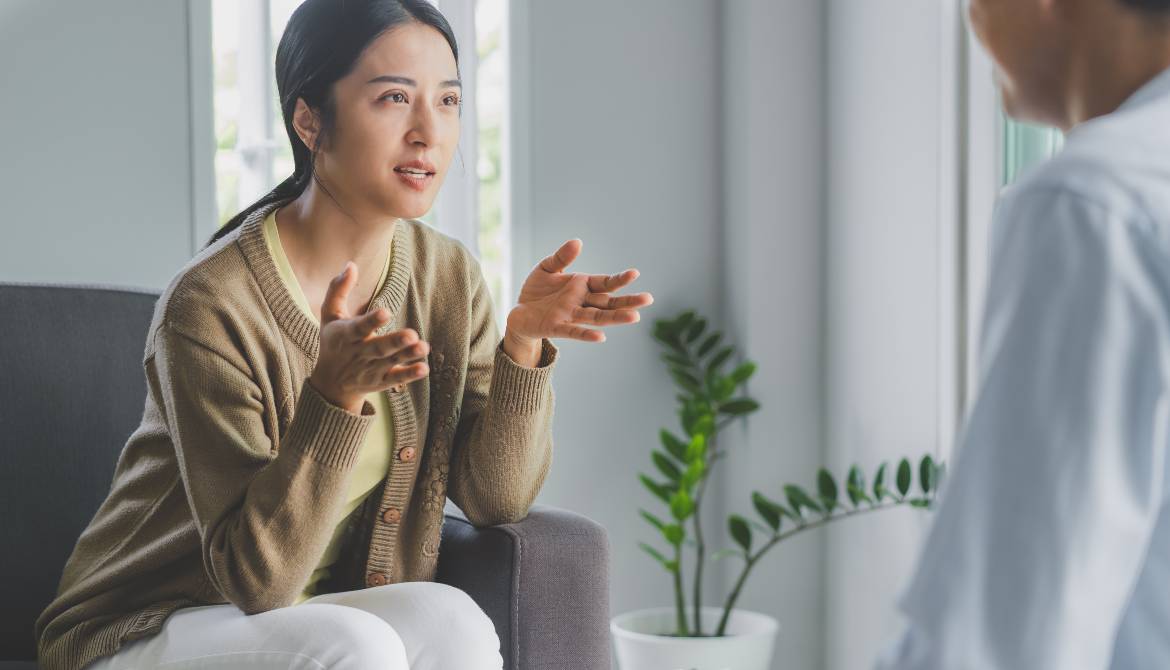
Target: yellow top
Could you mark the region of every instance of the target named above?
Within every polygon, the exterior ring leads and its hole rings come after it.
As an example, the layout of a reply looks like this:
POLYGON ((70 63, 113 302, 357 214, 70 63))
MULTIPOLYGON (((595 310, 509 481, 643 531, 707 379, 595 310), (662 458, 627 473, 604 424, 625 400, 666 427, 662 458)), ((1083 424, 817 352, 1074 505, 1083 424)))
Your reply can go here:
MULTIPOLYGON (((377 419, 371 425, 349 479, 346 498, 330 542, 301 594, 293 604, 299 604, 314 595, 315 584, 329 576, 329 568, 338 558, 340 536, 348 518, 388 473, 393 447, 393 427, 390 407, 386 392, 375 392, 368 395, 368 399, 377 409, 377 419)), ((263 223, 264 236, 282 279, 296 303, 317 324, 317 319, 303 292, 280 243, 273 209, 263 223)), ((375 295, 380 292, 389 273, 390 253, 378 281, 375 295)))

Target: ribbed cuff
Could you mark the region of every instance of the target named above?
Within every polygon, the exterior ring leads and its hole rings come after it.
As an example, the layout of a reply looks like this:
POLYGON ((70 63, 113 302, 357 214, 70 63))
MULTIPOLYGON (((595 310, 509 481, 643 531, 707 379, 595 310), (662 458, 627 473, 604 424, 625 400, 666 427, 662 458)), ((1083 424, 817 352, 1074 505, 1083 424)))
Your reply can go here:
POLYGON ((489 396, 507 411, 521 413, 530 413, 540 408, 546 397, 551 385, 551 378, 559 352, 558 348, 547 338, 542 338, 541 358, 534 369, 516 363, 506 352, 503 347, 503 339, 497 347, 489 396))
POLYGON ((364 400, 361 415, 355 414, 334 404, 319 394, 306 377, 302 384, 301 391, 285 441, 301 453, 322 464, 339 469, 350 469, 356 460, 367 433, 374 420, 375 408, 368 400, 364 400))

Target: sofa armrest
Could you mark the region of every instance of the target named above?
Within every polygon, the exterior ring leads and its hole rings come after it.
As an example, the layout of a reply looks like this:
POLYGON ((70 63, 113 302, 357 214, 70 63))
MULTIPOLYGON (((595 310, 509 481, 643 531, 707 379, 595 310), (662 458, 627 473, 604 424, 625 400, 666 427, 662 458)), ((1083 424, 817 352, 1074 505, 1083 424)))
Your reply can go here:
POLYGON ((533 505, 527 517, 516 523, 476 528, 455 507, 449 507, 444 521, 436 581, 458 587, 468 593, 496 624, 505 670, 608 670, 612 667, 609 633, 609 543, 604 527, 583 515, 544 505, 533 505))

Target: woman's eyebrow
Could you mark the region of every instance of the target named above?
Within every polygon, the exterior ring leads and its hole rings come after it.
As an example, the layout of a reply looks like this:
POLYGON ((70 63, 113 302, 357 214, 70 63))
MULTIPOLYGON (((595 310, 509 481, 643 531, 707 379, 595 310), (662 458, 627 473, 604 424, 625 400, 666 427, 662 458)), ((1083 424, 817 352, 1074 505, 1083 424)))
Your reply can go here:
MULTIPOLYGON (((394 75, 383 75, 370 79, 366 84, 381 83, 399 83, 415 87, 417 87, 417 82, 411 78, 394 75)), ((456 79, 444 81, 440 83, 440 88, 453 87, 457 87, 462 88, 461 80, 456 79)))

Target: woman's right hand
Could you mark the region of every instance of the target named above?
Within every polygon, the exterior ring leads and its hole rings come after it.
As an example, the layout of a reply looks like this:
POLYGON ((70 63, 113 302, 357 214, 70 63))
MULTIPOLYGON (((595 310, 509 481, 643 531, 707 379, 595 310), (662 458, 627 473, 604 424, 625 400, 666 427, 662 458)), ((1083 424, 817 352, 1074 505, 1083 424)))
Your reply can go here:
POLYGON ((342 273, 331 280, 321 309, 319 356, 308 381, 325 399, 355 414, 360 414, 366 394, 424 378, 429 372, 426 362, 412 363, 424 359, 429 351, 429 344, 420 340, 417 332, 409 328, 393 331, 377 337, 370 337, 390 316, 385 308, 352 317, 346 307, 346 298, 357 281, 357 267, 350 260, 342 273))

